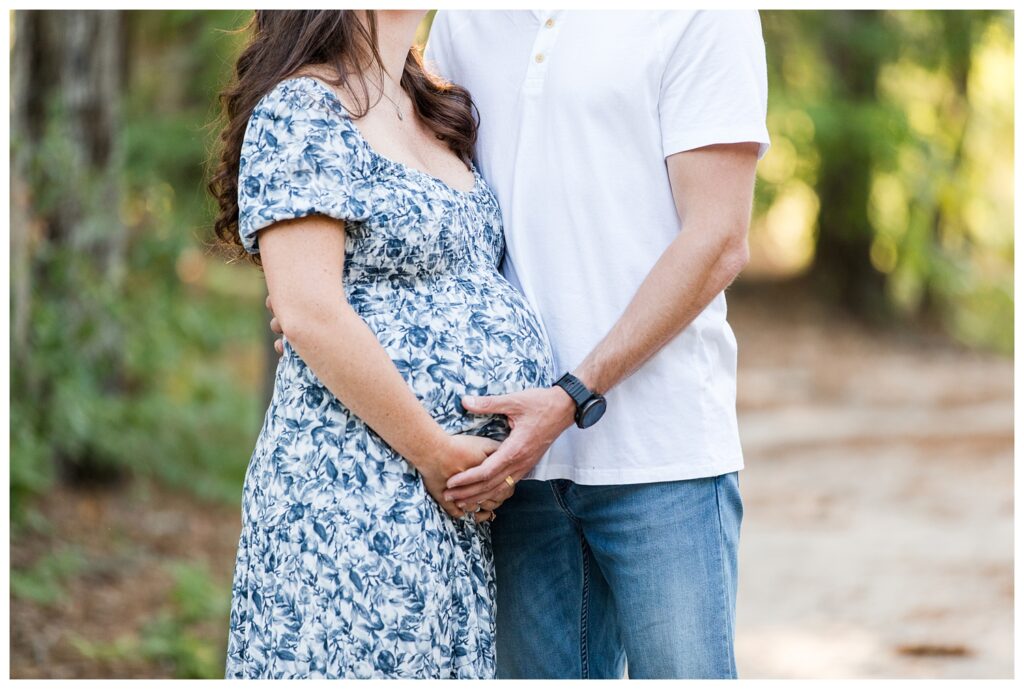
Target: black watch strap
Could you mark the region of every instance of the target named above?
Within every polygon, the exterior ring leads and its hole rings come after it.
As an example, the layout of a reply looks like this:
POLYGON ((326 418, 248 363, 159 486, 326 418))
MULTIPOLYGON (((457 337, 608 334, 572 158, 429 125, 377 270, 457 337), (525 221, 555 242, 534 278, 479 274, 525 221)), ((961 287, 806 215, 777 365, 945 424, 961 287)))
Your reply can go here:
POLYGON ((574 401, 578 409, 584 403, 594 395, 578 378, 567 372, 558 380, 555 384, 567 392, 574 401))

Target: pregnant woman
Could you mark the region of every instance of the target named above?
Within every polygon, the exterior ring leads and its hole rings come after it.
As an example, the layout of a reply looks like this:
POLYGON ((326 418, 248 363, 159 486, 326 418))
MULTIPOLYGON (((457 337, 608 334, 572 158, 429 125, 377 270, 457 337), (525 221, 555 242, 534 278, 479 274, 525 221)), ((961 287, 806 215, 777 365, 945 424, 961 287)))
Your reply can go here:
POLYGON ((471 162, 476 126, 468 93, 428 76, 410 45, 423 11, 257 11, 252 39, 237 62, 237 81, 222 94, 227 117, 222 158, 210 186, 221 207, 216 227, 220 240, 262 265, 285 343, 269 408, 247 470, 242 505, 243 521, 234 575, 226 675, 230 678, 381 677, 484 678, 494 677, 494 582, 488 522, 520 476, 511 476, 489 499, 464 511, 441 500, 447 477, 483 461, 508 431, 505 418, 469 415, 458 404, 462 395, 491 395, 551 384, 551 354, 536 317, 497 270, 504 244, 497 200, 471 162))

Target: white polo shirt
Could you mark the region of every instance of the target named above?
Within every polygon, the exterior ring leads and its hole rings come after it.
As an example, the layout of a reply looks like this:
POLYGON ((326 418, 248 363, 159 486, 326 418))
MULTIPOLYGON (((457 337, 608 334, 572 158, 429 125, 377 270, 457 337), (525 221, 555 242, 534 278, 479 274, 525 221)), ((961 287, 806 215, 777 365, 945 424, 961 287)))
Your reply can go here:
MULTIPOLYGON (((574 369, 613 326, 656 261, 681 230, 665 163, 667 155, 715 143, 760 142, 762 156, 770 143, 765 123, 767 86, 764 46, 757 12, 631 11, 442 11, 434 18, 426 59, 439 74, 469 89, 479 110, 478 167, 494 189, 502 208, 507 249, 503 272, 537 310, 553 347, 557 375, 574 369)), ((735 405, 737 345, 726 319, 725 295, 720 293, 695 321, 636 372, 607 393, 608 412, 593 428, 566 430, 528 477, 540 479, 566 478, 582 484, 629 484, 713 476, 743 468, 735 405)))

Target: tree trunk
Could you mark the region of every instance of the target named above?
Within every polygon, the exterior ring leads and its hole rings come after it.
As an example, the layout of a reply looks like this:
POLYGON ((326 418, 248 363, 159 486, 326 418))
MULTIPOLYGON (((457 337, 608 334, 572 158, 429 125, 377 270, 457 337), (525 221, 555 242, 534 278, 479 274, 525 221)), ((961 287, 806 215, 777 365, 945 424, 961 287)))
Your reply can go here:
POLYGON ((12 145, 11 155, 12 173, 10 181, 11 207, 12 335, 12 361, 15 371, 26 371, 28 336, 31 306, 31 290, 32 232, 33 218, 29 180, 31 156, 30 151, 38 139, 38 132, 33 131, 33 123, 38 123, 41 109, 35 96, 39 90, 35 88, 31 77, 40 73, 37 64, 40 58, 38 52, 39 12, 16 12, 15 17, 15 41, 12 52, 11 89, 11 135, 12 145))
POLYGON ((70 155, 69 166, 73 179, 96 179, 95 196, 86 199, 81 186, 66 196, 63 221, 75 237, 75 243, 89 249, 115 287, 123 278, 125 237, 118 215, 120 205, 117 139, 123 54, 122 18, 120 11, 71 11, 60 13, 64 31, 64 43, 61 59, 60 80, 61 94, 66 110, 66 131, 70 155), (82 210, 95 219, 91 222, 84 221, 82 210))
POLYGON ((839 304, 852 313, 879 321, 889 311, 884 291, 886 276, 874 268, 869 256, 874 235, 868 215, 868 204, 873 163, 871 151, 859 127, 857 107, 875 101, 876 84, 881 61, 879 56, 858 43, 870 25, 879 21, 878 11, 833 11, 824 14, 825 26, 822 34, 828 46, 824 52, 832 66, 835 97, 849 105, 850 113, 828 132, 818 136, 821 155, 817 192, 820 200, 819 226, 812 276, 830 302, 839 304))
MULTIPOLYGON (((15 43, 12 55, 12 228, 13 298, 15 360, 23 363, 22 380, 36 410, 51 409, 56 383, 53 375, 33 370, 53 371, 53 362, 36 365, 30 360, 34 334, 32 293, 38 303, 57 313, 61 334, 47 330, 48 355, 74 359, 69 364, 77 371, 85 370, 101 391, 116 392, 122 385, 123 340, 113 308, 121 288, 125 269, 126 231, 119 218, 121 161, 118 144, 124 36, 121 11, 48 11, 20 10, 15 13, 15 43)), ((74 477, 100 471, 86 438, 74 449, 64 448, 59 459, 74 477)), ((36 413, 44 438, 49 436, 46 414, 36 413)), ((117 429, 92 429, 109 434, 117 429)))

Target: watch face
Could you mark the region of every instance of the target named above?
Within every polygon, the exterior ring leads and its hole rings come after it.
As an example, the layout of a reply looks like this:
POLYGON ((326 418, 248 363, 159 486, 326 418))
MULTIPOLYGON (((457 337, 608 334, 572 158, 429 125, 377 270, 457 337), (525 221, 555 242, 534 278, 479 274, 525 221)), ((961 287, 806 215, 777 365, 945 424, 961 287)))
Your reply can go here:
POLYGON ((603 396, 596 396, 588 401, 580 412, 579 427, 584 428, 591 426, 595 423, 602 417, 606 410, 606 402, 603 396))

